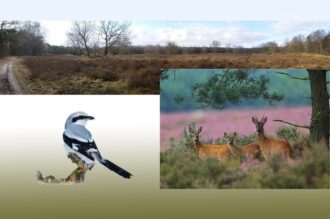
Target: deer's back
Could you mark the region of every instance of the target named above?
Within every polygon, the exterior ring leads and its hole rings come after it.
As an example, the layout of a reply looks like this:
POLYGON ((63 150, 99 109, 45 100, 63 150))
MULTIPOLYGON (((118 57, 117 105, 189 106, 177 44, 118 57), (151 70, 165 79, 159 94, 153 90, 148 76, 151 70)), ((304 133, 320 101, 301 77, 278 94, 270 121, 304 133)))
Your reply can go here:
POLYGON ((286 151, 291 150, 291 146, 288 141, 281 139, 268 138, 263 141, 260 142, 260 144, 261 150, 266 151, 267 151, 270 153, 277 153, 286 151))
POLYGON ((200 147, 198 151, 200 156, 215 157, 221 157, 226 156, 231 154, 230 150, 227 144, 222 144, 224 145, 204 145, 200 147))

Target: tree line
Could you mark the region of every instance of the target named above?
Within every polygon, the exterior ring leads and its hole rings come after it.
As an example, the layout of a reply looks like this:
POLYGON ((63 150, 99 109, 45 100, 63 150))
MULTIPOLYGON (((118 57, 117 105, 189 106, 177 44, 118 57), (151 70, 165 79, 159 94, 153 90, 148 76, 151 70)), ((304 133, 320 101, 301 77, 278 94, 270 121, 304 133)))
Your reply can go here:
MULTIPOLYGON (((169 42, 165 45, 131 45, 129 35, 125 35, 124 41, 119 41, 115 44, 110 44, 109 48, 105 46, 106 51, 110 50, 111 54, 141 54, 160 55, 165 54, 169 55, 192 54, 228 53, 239 54, 266 53, 269 52, 273 53, 296 52, 302 52, 322 54, 330 54, 330 32, 321 29, 313 32, 306 36, 302 35, 298 35, 289 40, 287 39, 284 45, 280 46, 274 41, 263 43, 258 46, 250 48, 246 48, 242 46, 232 45, 228 44, 225 46, 221 47, 221 42, 216 40, 212 41, 209 46, 199 46, 183 47, 178 45, 174 42, 169 42)), ((79 43, 72 43, 72 47, 79 48, 81 54, 89 54, 88 47, 85 47, 85 52, 80 50, 84 47, 82 36, 80 46, 74 46, 79 43)), ((74 28, 75 32, 80 28, 74 28)), ((129 32, 126 28, 124 33, 129 32)), ((90 25, 85 23, 83 26, 90 25)), ((124 27, 129 28, 129 25, 124 27)), ((108 44, 103 43, 103 46, 108 44)), ((86 43, 92 45, 92 43, 86 43)))
POLYGON ((24 55, 32 56, 37 55, 42 55, 45 51, 45 40, 44 38, 45 32, 41 26, 40 23, 31 21, 22 22, 16 21, 6 21, 2 20, 4 21, 0 21, 0 56, 17 55, 19 56, 24 55))

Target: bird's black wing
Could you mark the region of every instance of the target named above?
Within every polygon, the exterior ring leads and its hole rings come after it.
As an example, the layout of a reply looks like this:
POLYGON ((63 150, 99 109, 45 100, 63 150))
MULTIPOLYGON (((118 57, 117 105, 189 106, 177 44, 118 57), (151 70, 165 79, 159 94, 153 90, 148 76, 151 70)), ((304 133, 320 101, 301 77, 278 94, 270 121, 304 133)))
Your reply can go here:
POLYGON ((95 153, 99 153, 99 152, 96 145, 94 141, 90 142, 84 142, 68 137, 64 132, 63 137, 63 139, 66 144, 74 150, 81 154, 89 159, 94 161, 94 157, 92 155, 91 157, 91 152, 95 153))

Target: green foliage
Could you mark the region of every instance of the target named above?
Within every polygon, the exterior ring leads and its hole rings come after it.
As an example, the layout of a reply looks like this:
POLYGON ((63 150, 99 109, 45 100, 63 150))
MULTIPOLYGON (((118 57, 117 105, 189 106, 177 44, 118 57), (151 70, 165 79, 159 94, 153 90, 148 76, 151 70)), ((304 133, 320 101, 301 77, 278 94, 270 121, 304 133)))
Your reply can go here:
POLYGON ((240 103, 242 98, 245 99, 254 99, 261 98, 269 101, 270 102, 274 101, 279 101, 283 99, 283 95, 280 95, 275 92, 271 93, 270 94, 268 90, 269 78, 264 75, 260 75, 250 74, 254 71, 250 70, 241 69, 237 70, 225 70, 220 73, 215 73, 211 74, 205 83, 199 83, 192 87, 192 95, 193 99, 203 107, 210 107, 218 109, 222 109, 225 108, 227 102, 234 104, 240 103))
MULTIPOLYGON (((166 151, 162 151, 160 155, 160 161, 161 187, 164 188, 329 188, 329 153, 325 148, 319 145, 308 145, 308 141, 303 140, 309 137, 304 135, 293 128, 282 127, 277 132, 278 136, 292 142, 304 142, 301 146, 303 149, 302 153, 296 157, 293 163, 289 163, 281 156, 272 156, 268 161, 249 160, 245 160, 239 157, 232 157, 229 159, 221 161, 212 158, 206 159, 201 159, 197 156, 196 152, 183 143, 188 142, 186 135, 183 141, 170 149, 166 151)), ((255 135, 241 137, 237 139, 238 144, 245 144, 250 143, 255 140, 255 135)))
MULTIPOLYGON (((184 111, 193 110, 201 106, 200 104, 195 102, 191 97, 191 88, 196 84, 205 84, 214 70, 206 69, 186 69, 184 70, 176 70, 175 77, 171 75, 168 80, 162 80, 160 84, 161 88, 160 97, 161 95, 161 111, 163 112, 184 111), (184 101, 179 104, 175 103, 175 99, 178 95, 184 98, 184 101)), ((270 94, 274 93, 276 94, 280 93, 285 95, 282 101, 278 102, 271 101, 271 104, 276 103, 276 106, 282 106, 286 107, 291 106, 310 106, 311 102, 310 95, 311 97, 311 91, 309 81, 295 80, 288 80, 288 78, 273 72, 284 72, 296 77, 308 77, 307 71, 302 69, 287 69, 283 70, 275 69, 259 69, 249 73, 252 75, 266 75, 269 79, 268 90, 270 94)), ((243 108, 252 107, 254 108, 269 107, 269 102, 261 98, 255 99, 244 99, 242 98, 240 103, 237 105, 227 102, 226 108, 243 108)), ((330 81, 330 71, 327 72, 327 80, 330 81)), ((330 89, 330 83, 327 88, 330 89)), ((218 70, 216 71, 220 72, 223 70, 218 70)))
POLYGON ((302 134, 301 131, 300 133, 296 127, 288 126, 281 126, 276 132, 276 134, 277 138, 284 139, 288 140, 294 150, 296 156, 301 156, 304 148, 302 147, 306 147, 308 148, 310 147, 309 142, 309 138, 307 134, 302 134))
POLYGON ((217 159, 209 159, 203 160, 199 159, 195 152, 191 150, 183 148, 179 149, 177 148, 173 148, 161 153, 161 184, 163 188, 205 188, 206 184, 208 188, 229 188, 233 187, 235 182, 241 178, 245 174, 238 171, 239 163, 234 161, 228 161, 220 164, 217 159), (235 174, 232 172, 238 172, 235 174))
MULTIPOLYGON (((169 139, 171 148, 181 149, 196 150, 196 149, 190 135, 189 131, 185 128, 184 127, 183 134, 183 140, 179 141, 180 142, 175 143, 175 139, 173 138, 169 139)), ((196 127, 195 122, 191 122, 193 123, 188 124, 188 127, 192 128, 192 130, 196 131, 196 127)))
POLYGON ((300 133, 296 127, 288 126, 281 126, 276 132, 276 136, 279 138, 285 139, 289 139, 292 141, 290 142, 295 142, 299 140, 303 135, 300 133))

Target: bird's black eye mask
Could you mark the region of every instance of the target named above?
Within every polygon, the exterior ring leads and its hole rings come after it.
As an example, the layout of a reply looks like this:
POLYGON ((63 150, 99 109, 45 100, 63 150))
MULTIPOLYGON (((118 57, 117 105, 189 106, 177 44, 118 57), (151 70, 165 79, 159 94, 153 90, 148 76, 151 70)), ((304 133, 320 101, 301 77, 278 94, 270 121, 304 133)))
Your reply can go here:
POLYGON ((90 116, 76 116, 78 117, 74 117, 72 120, 73 124, 74 123, 79 120, 86 119, 90 119, 91 120, 96 119, 94 117, 90 116))

